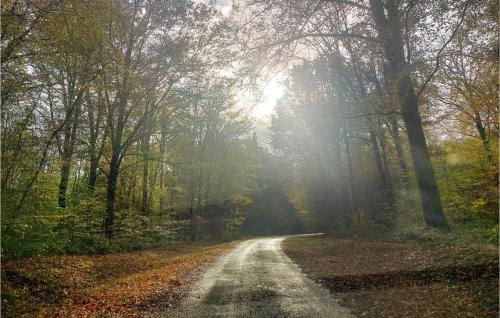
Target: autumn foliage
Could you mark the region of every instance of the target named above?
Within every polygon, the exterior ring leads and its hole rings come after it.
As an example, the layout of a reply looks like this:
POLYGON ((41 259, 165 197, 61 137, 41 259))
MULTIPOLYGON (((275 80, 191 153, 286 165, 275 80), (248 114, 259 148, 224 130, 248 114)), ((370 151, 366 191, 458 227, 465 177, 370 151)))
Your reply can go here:
POLYGON ((287 254, 300 265, 302 269, 314 279, 342 298, 343 305, 352 309, 359 317, 498 317, 498 251, 493 246, 466 244, 435 244, 415 242, 403 242, 371 241, 364 239, 295 238, 285 241, 284 248, 287 254))
POLYGON ((186 290, 183 286, 189 283, 195 273, 221 253, 235 244, 228 243, 216 245, 199 244, 180 245, 128 253, 121 253, 98 256, 72 256, 40 257, 23 260, 4 261, 2 265, 2 317, 17 317, 21 315, 28 317, 142 317, 145 312, 168 308, 178 303, 186 290))

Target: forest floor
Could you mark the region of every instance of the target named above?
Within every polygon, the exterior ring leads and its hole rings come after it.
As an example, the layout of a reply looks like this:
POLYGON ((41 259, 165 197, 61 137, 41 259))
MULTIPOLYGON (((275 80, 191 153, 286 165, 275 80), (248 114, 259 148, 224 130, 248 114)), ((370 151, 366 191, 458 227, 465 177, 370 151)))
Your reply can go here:
POLYGON ((237 242, 219 244, 212 243, 180 244, 161 248, 96 256, 63 256, 37 257, 21 260, 3 260, 1 269, 2 285, 2 317, 141 317, 143 312, 162 311, 169 307, 175 306, 185 297, 188 287, 213 260, 223 252, 235 246, 237 242))
POLYGON ((286 240, 283 244, 284 252, 295 261, 307 275, 327 288, 341 299, 341 304, 360 317, 498 317, 499 306, 498 301, 499 290, 498 283, 498 248, 486 245, 434 244, 413 242, 401 243, 375 241, 338 239, 327 237, 297 237, 286 240))

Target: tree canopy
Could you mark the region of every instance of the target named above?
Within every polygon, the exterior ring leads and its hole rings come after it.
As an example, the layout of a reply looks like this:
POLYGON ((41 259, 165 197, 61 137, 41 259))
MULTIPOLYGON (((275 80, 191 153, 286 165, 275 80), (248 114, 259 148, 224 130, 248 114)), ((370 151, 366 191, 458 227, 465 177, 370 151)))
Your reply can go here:
POLYGON ((498 52, 497 29, 498 3, 493 1, 313 0, 303 1, 281 0, 234 1, 231 6, 213 1, 145 0, 79 0, 55 1, 36 0, 30 1, 4 1, 2 8, 2 94, 1 197, 3 249, 10 256, 55 253, 97 252, 149 246, 172 240, 229 239, 244 234, 294 233, 319 230, 329 232, 374 227, 399 232, 421 226, 447 231, 464 229, 492 241, 498 236, 498 52), (277 76, 283 79, 281 92, 269 118, 255 118, 245 91, 262 98, 263 85, 277 76))

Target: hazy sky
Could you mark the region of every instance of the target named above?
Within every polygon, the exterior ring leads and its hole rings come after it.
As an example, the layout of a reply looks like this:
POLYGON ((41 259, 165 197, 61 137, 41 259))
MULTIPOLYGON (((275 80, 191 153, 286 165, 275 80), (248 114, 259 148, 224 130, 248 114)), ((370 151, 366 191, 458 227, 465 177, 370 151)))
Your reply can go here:
MULTIPOLYGON (((237 100, 239 105, 248 109, 250 116, 254 118, 256 122, 270 122, 270 119, 279 98, 283 95, 286 88, 283 83, 285 79, 283 74, 279 73, 258 83, 258 87, 254 87, 249 90, 243 90, 236 92, 237 100)), ((216 5, 224 16, 229 16, 232 11, 233 0, 204 0, 207 2, 216 5)))

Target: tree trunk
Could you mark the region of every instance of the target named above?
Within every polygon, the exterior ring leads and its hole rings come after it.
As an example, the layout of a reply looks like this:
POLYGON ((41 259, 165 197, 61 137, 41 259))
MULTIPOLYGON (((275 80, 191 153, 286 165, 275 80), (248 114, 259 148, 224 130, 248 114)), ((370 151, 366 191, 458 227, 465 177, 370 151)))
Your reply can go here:
MULTIPOLYGON (((389 129, 388 129, 393 141, 397 156, 398 164, 400 168, 402 180, 404 184, 407 184, 408 171, 406 162, 403 150, 401 138, 399 132, 399 126, 395 114, 390 114, 389 117, 389 129)), ((377 92, 381 99, 384 99, 384 94, 382 88, 382 86, 376 77, 376 73, 374 65, 372 63, 373 80, 377 92)), ((393 110, 392 103, 390 105, 386 105, 388 109, 393 110)), ((384 76, 386 81, 388 80, 386 72, 384 72, 384 76)), ((386 88, 388 94, 390 94, 390 89, 386 88)))
POLYGON ((196 239, 196 223, 194 209, 194 193, 195 189, 194 182, 194 173, 193 168, 191 163, 190 185, 189 190, 189 214, 190 218, 189 233, 191 241, 195 241, 196 239))
MULTIPOLYGON (((149 150, 150 136, 150 132, 149 128, 148 128, 143 139, 142 146, 142 150, 144 161, 143 167, 142 184, 142 190, 141 209, 141 213, 143 217, 149 217, 148 204, 148 189, 149 167, 149 150)), ((143 220, 143 224, 145 227, 145 220, 143 220)))
POLYGON ((95 154, 91 154, 90 159, 89 173, 88 177, 88 181, 87 186, 88 184, 88 191, 93 192, 95 188, 97 179, 98 162, 98 158, 95 154))
POLYGON ((441 206, 440 196, 432 164, 426 143, 424 133, 418 108, 417 100, 412 87, 410 78, 408 76, 405 80, 400 80, 398 87, 398 93, 401 103, 403 117, 407 130, 415 173, 420 193, 424 217, 426 225, 447 230, 449 228, 441 206))
POLYGON ((59 207, 64 208, 66 207, 66 196, 69 178, 70 174, 71 164, 73 156, 76 139, 76 134, 78 127, 79 123, 79 119, 80 109, 79 100, 75 100, 74 103, 77 103, 73 112, 66 115, 68 116, 72 116, 72 120, 67 122, 66 127, 64 133, 64 140, 62 156, 62 164, 60 174, 60 179, 58 197, 58 203, 59 207))
POLYGON ((112 154, 112 157, 110 163, 110 169, 109 171, 106 198, 106 213, 104 223, 104 230, 106 237, 111 238, 113 234, 114 214, 114 210, 116 191, 116 187, 118 178, 119 170, 119 162, 120 152, 117 148, 112 154))
POLYGON ((101 156, 104 149, 104 144, 106 137, 106 133, 102 136, 100 149, 97 145, 99 137, 100 131, 100 127, 103 116, 104 115, 103 110, 104 106, 103 106, 100 92, 97 93, 97 114, 95 115, 96 108, 94 103, 90 95, 90 92, 87 92, 86 97, 88 111, 88 123, 90 132, 89 145, 89 168, 87 184, 88 189, 89 193, 93 193, 96 185, 97 179, 99 161, 101 156))
POLYGON ((488 137, 486 133, 486 130, 482 122, 479 112, 475 112, 474 115, 474 119, 475 125, 478 131, 486 156, 488 164, 492 164, 493 162, 493 157, 488 137))
POLYGON ((133 206, 135 206, 136 202, 136 186, 137 184, 136 171, 134 166, 133 174, 131 178, 130 193, 130 198, 133 206))
MULTIPOLYGON (((20 210, 23 203, 36 180, 39 174, 46 162, 50 146, 53 140, 65 126, 67 124, 69 117, 66 117, 64 120, 50 135, 44 146, 44 149, 41 156, 36 169, 34 173, 27 183, 24 189, 20 199, 15 209, 18 216, 20 214, 20 210)), ((74 106, 70 111, 71 114, 74 110, 74 106)))
POLYGON ((349 186, 347 186, 346 178, 343 167, 340 149, 340 144, 339 140, 340 136, 336 135, 334 154, 335 160, 333 168, 338 171, 338 178, 334 178, 335 195, 337 200, 340 201, 340 210, 338 213, 343 225, 351 226, 352 220, 352 208, 351 201, 349 198, 349 186))
POLYGON ((193 241, 193 243, 196 239, 196 224, 194 212, 193 206, 191 206, 189 207, 190 223, 190 233, 189 231, 191 241, 193 241))
POLYGON ((350 149, 350 144, 348 131, 344 128, 344 142, 346 154, 347 163, 348 167, 348 184, 349 182, 348 194, 351 208, 354 213, 358 208, 357 205, 355 198, 354 175, 353 170, 352 157, 350 149))
POLYGON ((397 122, 393 115, 390 118, 390 131, 393 141, 397 156, 399 166, 401 171, 402 179, 404 183, 407 183, 408 171, 408 169, 406 161, 404 155, 401 138, 399 134, 399 127, 397 122))
POLYGON ((370 129, 369 136, 370 144, 374 155, 374 159, 379 177, 379 179, 381 187, 384 191, 388 189, 388 183, 386 175, 384 170, 382 157, 380 151, 380 150, 376 136, 372 129, 370 129))
POLYGON ((384 172, 386 180, 388 187, 392 186, 391 176, 389 166, 387 149, 386 144, 385 131, 382 131, 378 136, 378 141, 379 141, 382 160, 384 172))
MULTIPOLYGON (((367 120, 366 124, 369 131, 369 138, 370 144, 374 154, 374 159, 379 177, 381 187, 385 191, 389 188, 386 174, 384 170, 383 163, 377 139, 376 134, 373 127, 375 127, 375 122, 372 114, 367 114, 367 120)), ((345 41, 344 43, 351 57, 353 67, 355 71, 355 77, 358 83, 359 98, 360 96, 361 100, 367 100, 367 90, 364 83, 364 79, 358 65, 360 63, 357 55, 355 54, 349 41, 345 41)))
MULTIPOLYGON (((34 103, 32 107, 18 129, 15 139, 16 139, 16 144, 14 148, 14 152, 8 161, 4 157, 5 153, 6 152, 2 151, 2 156, 0 160, 1 164, 1 172, 2 176, 1 183, 1 190, 2 192, 8 189, 8 184, 12 175, 12 173, 15 168, 15 164, 19 162, 18 159, 22 149, 23 143, 23 134, 26 130, 32 116, 38 103, 34 103)), ((3 103, 0 105, 4 105, 3 103)))
POLYGON ((192 242, 196 240, 196 225, 194 209, 194 199, 195 193, 194 195, 195 190, 194 179, 194 166, 193 157, 192 157, 190 166, 190 180, 188 196, 189 204, 189 218, 190 216, 189 234, 192 242))
POLYGON ((406 127, 414 168, 421 199, 425 224, 432 227, 448 230, 449 226, 443 212, 435 176, 426 142, 418 107, 418 101, 415 93, 408 66, 405 59, 397 4, 393 0, 384 5, 381 0, 370 0, 371 11, 374 19, 379 39, 382 45, 387 62, 389 78, 389 83, 394 86, 397 92, 402 115, 406 127), (383 12, 386 8, 388 16, 383 12))
POLYGON ((66 204, 66 198, 67 186, 69 179, 70 170, 71 164, 71 159, 67 158, 63 158, 63 162, 61 167, 60 176, 59 188, 58 197, 58 206, 61 208, 65 208, 66 204))
POLYGON ((163 162, 165 155, 165 142, 166 134, 165 130, 166 130, 162 125, 161 129, 160 144, 160 160, 158 164, 159 164, 160 174, 159 179, 160 177, 159 183, 160 191, 159 200, 160 214, 161 216, 166 208, 165 201, 166 194, 165 196, 164 192, 164 162, 163 162))

